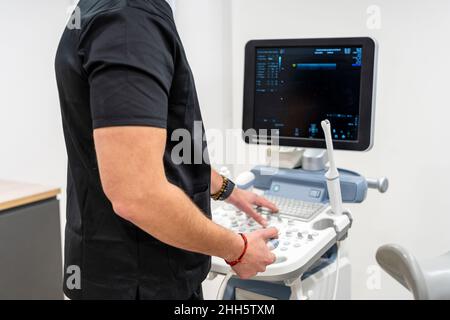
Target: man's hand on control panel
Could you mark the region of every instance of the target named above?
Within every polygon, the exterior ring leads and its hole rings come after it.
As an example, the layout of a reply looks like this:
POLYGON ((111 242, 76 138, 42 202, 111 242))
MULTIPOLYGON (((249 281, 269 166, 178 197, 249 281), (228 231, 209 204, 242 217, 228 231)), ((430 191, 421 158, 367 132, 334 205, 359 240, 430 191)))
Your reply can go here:
POLYGON ((267 266, 275 262, 276 258, 275 254, 272 253, 267 245, 267 241, 278 237, 278 230, 275 228, 268 228, 266 229, 260 229, 246 235, 248 244, 247 249, 240 262, 232 267, 236 274, 242 279, 248 279, 253 277, 260 272, 265 272, 267 266))
POLYGON ((255 276, 260 272, 264 272, 267 266, 275 262, 276 258, 269 248, 267 242, 272 239, 278 238, 278 230, 275 228, 266 228, 268 223, 261 214, 256 211, 254 207, 263 207, 274 213, 278 212, 278 208, 272 203, 263 197, 252 192, 240 189, 235 187, 232 181, 212 170, 211 179, 211 184, 212 198, 215 200, 223 200, 239 209, 265 228, 246 234, 240 234, 230 245, 229 255, 225 259, 226 263, 229 264, 239 277, 243 279, 248 279, 255 276))
POLYGON ((267 227, 268 223, 266 219, 259 213, 255 210, 255 206, 261 207, 269 209, 270 212, 274 213, 278 212, 278 208, 273 203, 261 196, 249 191, 235 188, 230 196, 226 201, 231 204, 251 217, 257 222, 264 227, 267 227))
POLYGON ((266 243, 272 239, 278 238, 278 230, 275 228, 266 228, 268 224, 267 220, 259 213, 255 210, 255 206, 265 208, 274 213, 278 212, 278 208, 272 203, 263 197, 249 191, 235 188, 230 196, 226 201, 245 213, 265 228, 246 234, 247 242, 247 249, 240 262, 232 267, 236 274, 242 279, 249 279, 261 272, 265 272, 267 267, 275 262, 276 258, 266 243))

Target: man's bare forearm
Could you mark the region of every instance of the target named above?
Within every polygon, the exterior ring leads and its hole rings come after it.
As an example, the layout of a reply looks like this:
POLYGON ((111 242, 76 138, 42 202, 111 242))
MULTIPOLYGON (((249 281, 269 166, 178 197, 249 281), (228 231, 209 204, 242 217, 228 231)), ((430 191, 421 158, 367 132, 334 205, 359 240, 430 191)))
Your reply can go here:
POLYGON ((148 195, 134 200, 133 208, 128 211, 128 220, 159 240, 172 246, 190 251, 223 258, 227 260, 233 260, 240 256, 243 248, 243 242, 240 236, 235 233, 216 224, 206 217, 186 195, 183 191, 169 183, 167 183, 162 186, 158 186, 158 190, 149 192, 148 195))
POLYGON ((190 251, 211 255, 233 260, 239 257, 243 247, 243 242, 240 236, 214 223, 205 216, 182 190, 167 181, 163 161, 163 155, 166 145, 166 131, 162 129, 142 127, 114 127, 94 130, 94 136, 102 184, 106 195, 111 202, 116 214, 136 225, 143 230, 161 241, 170 245, 190 251))
MULTIPOLYGON (((159 128, 126 126, 102 128, 94 130, 94 138, 103 190, 112 204, 115 213, 161 241, 175 247, 212 256, 217 256, 234 262, 241 254, 244 246, 242 238, 237 234, 220 226, 209 220, 182 190, 169 182, 165 174, 164 159, 167 137, 167 130, 159 128)), ((275 256, 269 250, 266 244, 267 240, 277 236, 277 229, 269 228, 247 234, 248 247, 243 262, 233 267, 239 276, 247 278, 265 270, 266 266, 275 260, 275 256)), ((227 201, 258 221, 259 214, 253 209, 253 205, 265 206, 263 199, 250 192, 236 188, 227 201)), ((222 184, 222 178, 213 170, 212 175, 212 193, 218 192, 222 184)))

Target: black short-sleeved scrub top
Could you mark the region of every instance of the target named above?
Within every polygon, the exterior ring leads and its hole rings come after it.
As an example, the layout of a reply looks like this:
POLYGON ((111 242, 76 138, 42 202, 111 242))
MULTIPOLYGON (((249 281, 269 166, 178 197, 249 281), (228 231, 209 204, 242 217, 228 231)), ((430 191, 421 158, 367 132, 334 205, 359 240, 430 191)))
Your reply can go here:
POLYGON ((210 257, 178 249, 164 244, 114 213, 112 206, 102 190, 93 139, 93 131, 98 128, 116 126, 147 126, 167 129, 167 139, 164 157, 165 172, 169 181, 181 188, 206 215, 210 217, 210 168, 207 159, 176 164, 171 159, 171 152, 180 141, 172 141, 171 136, 175 129, 187 129, 191 134, 191 154, 206 154, 206 144, 200 137, 200 144, 194 136, 194 123, 202 120, 193 77, 174 23, 170 6, 163 0, 81 0, 77 9, 81 18, 79 28, 75 22, 64 31, 57 53, 55 64, 65 138, 68 156, 67 199, 67 222, 65 232, 65 265, 64 292, 71 299, 188 299, 195 293, 208 273, 210 266, 210 257))

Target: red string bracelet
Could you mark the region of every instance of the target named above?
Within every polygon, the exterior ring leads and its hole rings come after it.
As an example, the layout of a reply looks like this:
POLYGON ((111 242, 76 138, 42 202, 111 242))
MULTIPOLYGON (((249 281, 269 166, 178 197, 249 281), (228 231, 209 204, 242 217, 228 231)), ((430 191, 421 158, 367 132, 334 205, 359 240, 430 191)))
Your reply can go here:
POLYGON ((230 262, 225 260, 226 263, 232 267, 236 265, 241 262, 247 250, 248 246, 248 242, 247 238, 244 233, 239 233, 239 235, 243 238, 244 242, 244 248, 242 253, 237 260, 233 261, 230 262))

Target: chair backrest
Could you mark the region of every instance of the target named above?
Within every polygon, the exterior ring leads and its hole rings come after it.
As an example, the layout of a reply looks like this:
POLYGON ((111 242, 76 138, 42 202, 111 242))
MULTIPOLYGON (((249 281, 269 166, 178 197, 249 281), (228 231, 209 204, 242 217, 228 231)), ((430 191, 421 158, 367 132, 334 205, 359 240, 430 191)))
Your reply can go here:
POLYGON ((381 247, 377 250, 376 257, 377 262, 385 271, 406 288, 413 293, 415 299, 420 300, 430 299, 429 292, 424 274, 417 260, 409 251, 398 245, 393 244, 389 244, 381 247))

